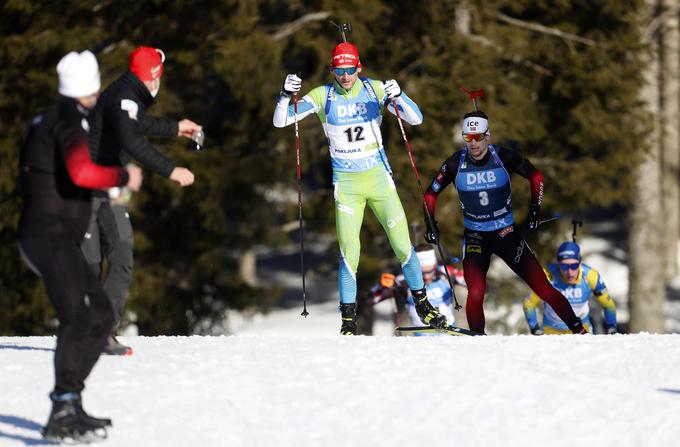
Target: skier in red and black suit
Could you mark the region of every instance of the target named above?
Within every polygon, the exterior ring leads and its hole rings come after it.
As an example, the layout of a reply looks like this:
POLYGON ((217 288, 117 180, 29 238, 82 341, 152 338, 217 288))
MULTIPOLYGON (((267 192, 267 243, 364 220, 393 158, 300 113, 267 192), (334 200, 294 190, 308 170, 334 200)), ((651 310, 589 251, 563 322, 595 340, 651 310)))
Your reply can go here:
POLYGON ((488 140, 490 135, 487 116, 481 110, 465 114, 463 122, 463 139, 467 145, 446 160, 425 194, 425 199, 432 222, 426 217, 426 239, 431 243, 438 242, 439 232, 435 219, 435 207, 438 194, 450 184, 455 185, 464 215, 464 253, 463 270, 468 289, 466 312, 470 330, 484 333, 485 321, 483 303, 486 287, 486 277, 492 253, 500 256, 511 269, 526 282, 535 293, 552 307, 573 333, 585 333, 582 323, 574 313, 567 299, 549 283, 540 264, 515 225, 512 210, 510 179, 512 173, 517 173, 530 181, 532 197, 529 209, 528 228, 535 231, 540 222, 538 216, 543 196, 543 176, 529 161, 514 150, 489 144, 488 140))
MULTIPOLYGON (((144 167, 185 187, 194 183, 194 175, 189 169, 177 166, 167 157, 161 153, 147 140, 146 136, 169 137, 180 136, 190 138, 194 132, 202 130, 201 126, 188 119, 178 121, 170 118, 149 116, 146 111, 152 106, 159 91, 164 70, 165 53, 159 49, 142 46, 131 52, 128 69, 103 91, 90 119, 92 127, 90 138, 92 159, 100 165, 124 167, 134 159, 141 163, 144 167)), ((116 326, 120 322, 132 280, 133 262, 133 230, 126 205, 130 195, 116 189, 108 192, 102 191, 95 193, 90 220, 82 247, 84 254, 94 272, 101 277, 101 261, 106 257, 108 269, 104 277, 104 288, 114 305, 116 326)), ((120 355, 132 354, 131 348, 122 345, 112 333, 105 349, 105 354, 120 355)))
POLYGON ((82 53, 72 52, 63 57, 57 67, 60 95, 52 105, 34 118, 21 150, 20 161, 20 187, 23 203, 18 232, 20 250, 29 267, 40 276, 60 322, 54 361, 55 371, 55 385, 50 397, 53 403, 52 412, 43 433, 48 438, 86 438, 98 430, 111 425, 111 420, 91 417, 82 410, 80 393, 84 390, 84 382, 98 359, 114 323, 113 308, 99 281, 87 265, 79 246, 87 227, 91 206, 91 189, 125 186, 138 191, 142 180, 140 168, 103 167, 91 162, 88 141, 88 110, 94 106, 100 85, 98 65, 93 53, 86 51, 82 53))

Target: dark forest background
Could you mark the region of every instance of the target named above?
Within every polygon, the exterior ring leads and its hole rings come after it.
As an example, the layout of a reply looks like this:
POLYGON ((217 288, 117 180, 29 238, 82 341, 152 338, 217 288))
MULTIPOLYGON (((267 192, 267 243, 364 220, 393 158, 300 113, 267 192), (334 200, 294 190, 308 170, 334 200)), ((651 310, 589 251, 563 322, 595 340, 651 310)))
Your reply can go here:
MULTIPOLYGON (((358 46, 366 75, 378 79, 394 78, 420 106, 425 118, 422 126, 406 128, 424 184, 428 183, 442 161, 460 147, 460 119, 472 106, 458 86, 486 91, 481 107, 490 117, 493 142, 518 148, 546 175, 545 213, 577 214, 590 209, 627 210, 636 188, 636 169, 649 149, 646 137, 653 129, 653 114, 643 107, 644 67, 651 48, 642 31, 665 10, 640 1, 444 1, 422 2, 385 0, 249 1, 4 1, 0 7, 0 335, 51 333, 52 313, 39 280, 22 264, 14 241, 20 206, 16 183, 19 147, 30 118, 50 103, 56 92, 56 62, 70 50, 96 50, 104 87, 126 69, 129 53, 140 44, 162 48, 167 56, 161 91, 149 114, 196 120, 205 127, 205 151, 192 153, 184 139, 154 141, 159 149, 196 173, 196 183, 185 190, 147 171, 143 190, 134 197, 131 209, 136 243, 134 281, 129 302, 141 334, 186 334, 194 332, 199 321, 217 323, 228 309, 268 309, 276 302, 279 291, 254 284, 238 272, 257 246, 279 247, 296 244, 296 231, 286 231, 297 218, 293 128, 277 129, 272 126, 273 107, 286 72, 302 72, 303 92, 332 79, 328 72, 329 54, 340 35, 330 21, 352 23, 351 41, 358 46)), ((301 123, 305 223, 308 232, 334 234, 330 160, 319 120, 312 116, 301 123)), ((420 198, 396 120, 389 114, 382 123, 384 140, 409 220, 421 220, 420 198)), ((368 212, 362 235, 363 249, 360 282, 386 267, 392 252, 375 218, 368 212)), ((446 247, 459 247, 462 229, 456 194, 448 190, 440 201, 438 216, 446 247)), ((530 192, 521 177, 514 180, 515 217, 523 226, 530 192)), ((529 240, 545 261, 552 255, 554 239, 546 233, 529 240)))

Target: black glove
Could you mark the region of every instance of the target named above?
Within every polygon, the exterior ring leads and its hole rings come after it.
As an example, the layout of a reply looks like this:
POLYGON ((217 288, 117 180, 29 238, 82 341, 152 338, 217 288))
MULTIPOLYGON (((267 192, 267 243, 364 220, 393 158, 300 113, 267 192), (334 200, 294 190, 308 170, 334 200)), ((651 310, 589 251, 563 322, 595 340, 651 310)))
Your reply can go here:
POLYGON ((527 225, 529 230, 536 230, 540 223, 539 213, 540 209, 540 205, 536 204, 531 204, 529 208, 528 216, 527 221, 527 225))
POLYGON ((544 332, 542 328, 538 326, 534 326, 536 327, 531 327, 530 330, 533 335, 539 336, 544 334, 544 332))
POLYGON ((425 240, 429 243, 433 244, 437 244, 439 239, 439 230, 437 225, 437 221, 433 219, 427 219, 426 217, 425 222, 426 230, 424 236, 425 240))

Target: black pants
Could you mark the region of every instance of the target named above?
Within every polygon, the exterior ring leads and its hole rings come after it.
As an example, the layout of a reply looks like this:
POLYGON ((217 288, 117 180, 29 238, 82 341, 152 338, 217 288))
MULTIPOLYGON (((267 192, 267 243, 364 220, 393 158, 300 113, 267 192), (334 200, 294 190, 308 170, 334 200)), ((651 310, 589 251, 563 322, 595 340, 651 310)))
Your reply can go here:
POLYGON ((94 197, 93 201, 92 210, 86 236, 81 245, 86 260, 97 277, 102 277, 102 262, 104 258, 107 260, 108 270, 103 276, 103 288, 113 303, 115 314, 115 325, 119 324, 123 314, 125 301, 128 295, 132 279, 133 259, 133 233, 127 209, 124 205, 109 205, 109 198, 94 197))
POLYGON ((508 266, 544 301, 550 305, 573 332, 579 332, 582 327, 580 319, 576 316, 568 301, 548 280, 540 264, 515 225, 511 225, 501 230, 485 232, 471 230, 466 228, 464 234, 464 258, 463 263, 464 275, 468 290, 468 295, 466 305, 466 315, 470 329, 479 332, 484 332, 485 322, 483 304, 486 288, 486 275, 490 264, 491 256, 495 254, 503 259, 508 266))
POLYGON ((113 308, 100 283, 85 261, 79 246, 80 241, 46 236, 28 236, 20 239, 19 246, 23 256, 29 265, 42 279, 49 298, 55 310, 60 323, 57 335, 57 345, 54 359, 55 373, 55 393, 60 394, 72 392, 79 393, 84 389, 84 383, 98 359, 114 324, 113 308))

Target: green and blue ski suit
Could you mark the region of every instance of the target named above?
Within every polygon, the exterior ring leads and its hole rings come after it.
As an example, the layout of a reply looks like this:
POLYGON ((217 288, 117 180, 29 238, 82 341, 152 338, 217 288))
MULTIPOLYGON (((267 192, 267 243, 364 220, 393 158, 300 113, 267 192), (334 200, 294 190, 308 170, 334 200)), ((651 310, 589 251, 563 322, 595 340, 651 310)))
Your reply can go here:
MULTIPOLYGON (((407 282, 411 290, 421 290, 424 286, 420 265, 409 237, 407 220, 392 177, 392 173, 383 144, 380 126, 385 108, 396 115, 392 101, 387 104, 382 82, 362 77, 358 79, 350 89, 346 90, 336 82, 314 88, 297 103, 297 121, 301 120, 314 113, 319 117, 328 140, 332 164, 336 218, 336 227, 341 254, 338 283, 341 303, 356 303, 357 284, 356 277, 360 255, 360 233, 365 206, 369 206, 383 227, 392 247, 400 262, 407 282)), ((273 119, 274 126, 283 127, 293 124, 296 118, 294 108, 287 95, 283 94, 278 97, 273 119)), ((413 125, 421 124, 423 118, 419 107, 403 92, 396 100, 401 119, 413 125)))

